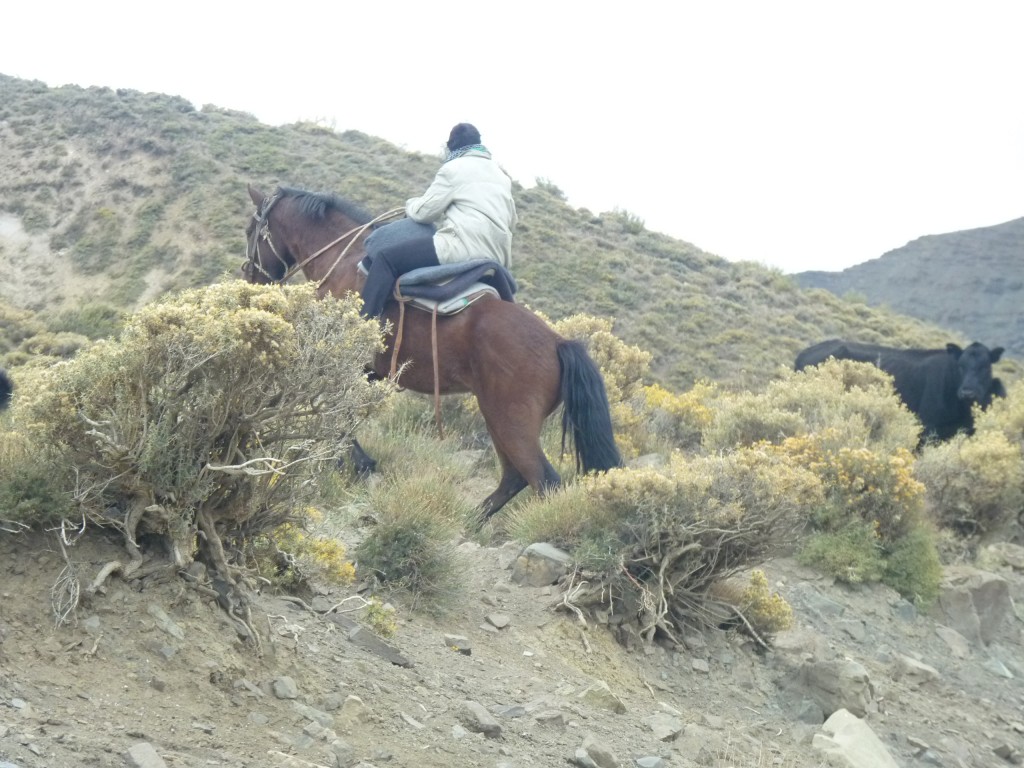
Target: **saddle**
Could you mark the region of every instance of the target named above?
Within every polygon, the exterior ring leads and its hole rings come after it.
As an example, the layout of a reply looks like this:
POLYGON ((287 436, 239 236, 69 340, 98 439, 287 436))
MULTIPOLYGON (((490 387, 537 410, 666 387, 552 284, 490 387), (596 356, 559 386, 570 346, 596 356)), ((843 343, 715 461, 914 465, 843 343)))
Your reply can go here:
MULTIPOLYGON (((517 288, 514 278, 502 265, 490 259, 476 259, 467 261, 420 268, 400 275, 394 289, 393 298, 401 303, 439 315, 451 315, 460 312, 482 297, 489 295, 508 301, 513 301, 517 288)), ((359 269, 365 273, 366 269, 361 261, 359 269)))
POLYGON ((494 295, 503 300, 513 301, 517 286, 511 274, 500 264, 490 259, 478 259, 417 269, 401 275, 396 283, 394 295, 397 300, 410 302, 415 306, 440 314, 455 314, 486 294, 494 295))

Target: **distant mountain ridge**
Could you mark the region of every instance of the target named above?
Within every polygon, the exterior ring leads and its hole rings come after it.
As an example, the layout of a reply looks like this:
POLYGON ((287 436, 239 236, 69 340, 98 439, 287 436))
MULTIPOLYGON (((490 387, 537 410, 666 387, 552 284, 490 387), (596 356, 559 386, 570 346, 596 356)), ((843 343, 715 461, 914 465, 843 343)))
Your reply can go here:
POLYGON ((1003 346, 1014 356, 1024 356, 1024 217, 997 225, 918 238, 875 259, 839 272, 807 271, 793 276, 804 288, 822 288, 838 295, 861 294, 871 306, 885 306, 901 314, 912 316, 959 333, 990 346, 1003 346))

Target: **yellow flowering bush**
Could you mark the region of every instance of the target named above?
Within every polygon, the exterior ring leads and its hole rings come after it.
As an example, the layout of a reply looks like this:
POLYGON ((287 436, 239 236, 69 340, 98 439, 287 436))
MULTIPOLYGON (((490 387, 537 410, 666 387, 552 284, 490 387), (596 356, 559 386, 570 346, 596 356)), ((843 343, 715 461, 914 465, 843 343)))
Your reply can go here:
POLYGON ((740 594, 740 609, 757 632, 773 634, 792 628, 794 620, 792 608, 782 596, 770 590, 764 570, 756 569, 750 573, 748 584, 740 594))
POLYGON ((329 584, 342 585, 351 583, 355 577, 355 566, 348 560, 345 546, 335 538, 316 533, 316 528, 322 525, 324 514, 312 507, 307 507, 297 519, 282 524, 246 544, 248 553, 255 563, 257 571, 275 583, 288 586, 292 586, 314 580, 321 580, 329 584))
POLYGON ((915 468, 916 477, 927 487, 928 505, 938 523, 962 536, 974 537, 999 533, 1016 522, 1024 507, 1024 459, 1020 442, 1010 440, 1005 431, 988 425, 969 438, 962 434, 945 443, 930 444, 924 448, 915 468))

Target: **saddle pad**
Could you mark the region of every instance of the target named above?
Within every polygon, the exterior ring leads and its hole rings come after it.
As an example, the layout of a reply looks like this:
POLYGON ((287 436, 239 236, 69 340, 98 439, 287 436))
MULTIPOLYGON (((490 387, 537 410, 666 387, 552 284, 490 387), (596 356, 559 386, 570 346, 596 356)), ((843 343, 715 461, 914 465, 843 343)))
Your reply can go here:
POLYGON ((456 296, 442 301, 418 297, 398 296, 397 289, 394 298, 407 304, 426 311, 432 312, 436 311, 439 315, 450 315, 458 313, 486 295, 492 295, 500 300, 500 295, 496 289, 483 283, 474 283, 456 296))

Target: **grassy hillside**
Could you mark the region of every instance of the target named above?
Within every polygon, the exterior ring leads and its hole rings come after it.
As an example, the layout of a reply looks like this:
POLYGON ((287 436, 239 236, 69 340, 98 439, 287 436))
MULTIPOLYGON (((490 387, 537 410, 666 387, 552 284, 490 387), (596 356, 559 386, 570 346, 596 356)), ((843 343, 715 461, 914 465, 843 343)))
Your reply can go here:
POLYGON ((839 295, 852 292, 861 295, 872 305, 890 307, 896 311, 956 330, 990 346, 1003 346, 1017 357, 1024 356, 1024 258, 1024 218, 994 226, 919 238, 876 259, 839 272, 807 272, 794 276, 801 285, 826 289, 839 295))
MULTIPOLYGON (((28 328, 102 333, 118 310, 136 308, 159 294, 235 276, 244 252, 243 230, 252 209, 245 187, 250 180, 267 188, 280 184, 334 192, 359 202, 372 211, 383 211, 422 191, 440 162, 355 131, 339 133, 311 123, 270 128, 249 115, 210 106, 198 110, 180 97, 105 88, 52 87, 0 75, 0 252, 7 273, 0 285, 0 355, 19 348, 31 334, 28 328)), ((803 346, 834 335, 895 344, 935 344, 964 339, 932 326, 823 291, 806 291, 777 271, 750 263, 730 263, 683 241, 647 231, 639 218, 621 211, 596 213, 570 207, 553 184, 515 185, 521 222, 514 248, 514 272, 521 286, 519 300, 555 318, 582 312, 615 319, 614 331, 624 340, 654 352, 653 375, 663 385, 682 389, 702 377, 745 389, 763 384, 803 346)))

